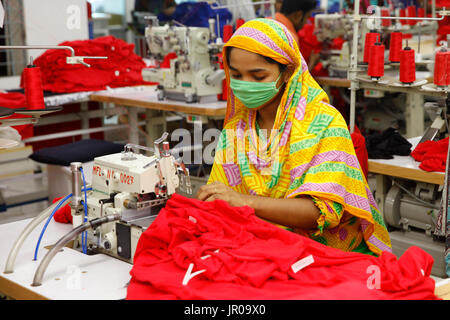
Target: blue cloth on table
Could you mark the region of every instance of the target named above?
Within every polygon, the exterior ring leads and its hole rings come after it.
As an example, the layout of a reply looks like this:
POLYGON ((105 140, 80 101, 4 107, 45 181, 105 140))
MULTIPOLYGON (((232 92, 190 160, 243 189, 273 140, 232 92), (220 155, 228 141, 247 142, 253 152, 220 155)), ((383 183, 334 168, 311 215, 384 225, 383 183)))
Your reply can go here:
POLYGON ((89 139, 87 140, 82 140, 72 143, 54 147, 43 148, 33 153, 30 157, 33 160, 41 163, 65 166, 69 166, 71 162, 79 162, 83 163, 91 161, 96 157, 116 153, 122 152, 124 148, 124 145, 102 140, 89 139))

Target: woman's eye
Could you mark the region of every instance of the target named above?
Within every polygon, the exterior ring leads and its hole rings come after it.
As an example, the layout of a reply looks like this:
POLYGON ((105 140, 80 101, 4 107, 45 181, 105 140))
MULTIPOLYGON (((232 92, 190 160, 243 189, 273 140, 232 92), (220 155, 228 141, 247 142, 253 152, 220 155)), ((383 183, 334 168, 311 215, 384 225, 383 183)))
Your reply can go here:
POLYGON ((264 75, 263 77, 258 77, 254 76, 254 79, 257 81, 261 81, 265 79, 264 75))
POLYGON ((231 74, 232 78, 237 79, 241 77, 241 75, 232 75, 231 74))

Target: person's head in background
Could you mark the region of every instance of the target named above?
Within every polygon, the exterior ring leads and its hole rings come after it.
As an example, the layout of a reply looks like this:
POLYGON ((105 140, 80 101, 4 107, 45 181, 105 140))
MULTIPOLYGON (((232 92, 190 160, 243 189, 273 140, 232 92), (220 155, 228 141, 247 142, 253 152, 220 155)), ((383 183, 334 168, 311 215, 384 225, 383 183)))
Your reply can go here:
POLYGON ((283 0, 276 0, 275 3, 275 10, 276 12, 280 12, 282 6, 283 0))
POLYGON ((317 0, 282 0, 281 9, 280 7, 280 12, 284 15, 291 21, 295 28, 297 32, 302 29, 304 25, 308 19, 311 15, 313 11, 317 6, 317 0))

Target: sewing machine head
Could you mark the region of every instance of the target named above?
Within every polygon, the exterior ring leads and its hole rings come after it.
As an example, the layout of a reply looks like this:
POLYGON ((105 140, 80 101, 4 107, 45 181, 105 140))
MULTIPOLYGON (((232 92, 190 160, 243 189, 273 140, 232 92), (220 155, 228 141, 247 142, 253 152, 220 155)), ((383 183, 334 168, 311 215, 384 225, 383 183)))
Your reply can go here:
POLYGON ((219 67, 217 54, 221 52, 223 48, 223 44, 220 38, 215 38, 213 31, 205 27, 196 27, 174 26, 164 25, 166 26, 150 26, 146 28, 145 34, 149 50, 150 57, 156 61, 156 68, 143 68, 142 73, 144 80, 159 83, 158 91, 158 99, 162 100, 166 97, 176 100, 182 100, 188 102, 193 102, 200 101, 200 97, 205 96, 216 96, 222 92, 222 81, 225 76, 224 71, 219 67), (170 62, 170 68, 158 68, 163 60, 169 53, 177 55, 170 62))
POLYGON ((321 42, 333 39, 339 37, 347 38, 352 32, 352 26, 350 16, 342 14, 336 13, 331 14, 317 14, 314 19, 315 25, 315 34, 319 42, 321 42))
POLYGON ((188 192, 189 185, 185 185, 189 175, 182 162, 176 160, 170 152, 168 142, 164 141, 167 137, 167 132, 163 137, 155 141, 155 149, 129 144, 125 145, 125 150, 121 153, 108 155, 95 158, 94 162, 92 186, 94 190, 110 195, 125 192, 141 196, 146 195, 150 195, 154 198, 166 198, 173 194, 180 185, 180 175, 183 183, 182 190, 188 192), (154 155, 147 156, 135 151, 138 149, 154 152, 154 155))
MULTIPOLYGON (((108 215, 120 214, 120 221, 107 223, 93 230, 88 231, 87 244, 91 252, 101 252, 129 262, 133 261, 134 253, 139 237, 151 224, 172 194, 179 190, 188 194, 192 193, 188 170, 181 161, 176 160, 170 152, 168 142, 164 141, 169 134, 165 133, 161 138, 155 141, 155 149, 129 144, 126 145, 123 152, 95 158, 93 167, 92 190, 87 193, 86 200, 88 221, 108 215), (154 154, 149 156, 141 154, 136 149, 154 152, 154 154)), ((84 196, 81 192, 79 181, 74 183, 79 189, 73 193, 80 195, 77 202, 72 201, 72 214, 74 227, 82 225, 85 214, 83 204, 84 196)), ((73 171, 77 170, 75 165, 73 171)))

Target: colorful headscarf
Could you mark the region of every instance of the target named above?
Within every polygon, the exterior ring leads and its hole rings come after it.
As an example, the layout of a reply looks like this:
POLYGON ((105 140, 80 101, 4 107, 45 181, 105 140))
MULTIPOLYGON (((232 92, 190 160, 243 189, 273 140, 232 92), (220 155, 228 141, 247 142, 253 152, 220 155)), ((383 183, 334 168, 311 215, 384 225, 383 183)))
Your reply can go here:
POLYGON ((236 47, 271 58, 293 70, 280 102, 272 131, 265 138, 258 135, 256 119, 257 111, 248 109, 229 90, 224 128, 218 142, 214 164, 208 183, 219 181, 241 193, 278 198, 292 198, 305 195, 342 205, 344 211, 360 219, 362 233, 368 247, 373 253, 380 254, 383 250, 391 251, 389 236, 376 204, 360 167, 345 120, 335 108, 329 105, 328 97, 310 74, 296 42, 290 33, 282 24, 270 19, 254 19, 241 26, 226 44, 223 52, 226 76, 228 84, 230 79, 226 56, 226 47, 236 47))

